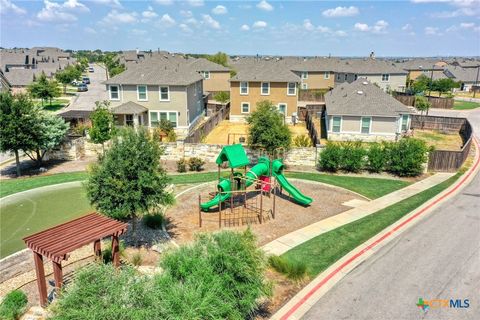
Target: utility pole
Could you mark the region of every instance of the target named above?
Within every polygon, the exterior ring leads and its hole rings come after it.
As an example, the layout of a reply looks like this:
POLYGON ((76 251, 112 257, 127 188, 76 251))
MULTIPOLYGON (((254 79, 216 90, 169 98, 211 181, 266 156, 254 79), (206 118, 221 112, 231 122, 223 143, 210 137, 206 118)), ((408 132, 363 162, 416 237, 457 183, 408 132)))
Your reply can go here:
POLYGON ((430 79, 429 88, 429 92, 428 96, 432 95, 431 94, 433 82, 433 73, 435 66, 436 65, 432 65, 431 75, 430 79))
POLYGON ((476 90, 480 89, 478 85, 479 76, 480 66, 480 65, 477 65, 477 71, 475 83, 473 89, 473 98, 477 97, 476 96, 476 90))

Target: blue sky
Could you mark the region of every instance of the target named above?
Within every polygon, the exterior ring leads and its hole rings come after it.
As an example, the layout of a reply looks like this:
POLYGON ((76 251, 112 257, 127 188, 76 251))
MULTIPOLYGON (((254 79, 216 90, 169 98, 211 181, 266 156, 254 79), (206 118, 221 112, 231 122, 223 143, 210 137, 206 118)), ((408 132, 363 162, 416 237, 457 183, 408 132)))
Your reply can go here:
POLYGON ((64 0, 24 1, 0 0, 1 18, 0 46, 7 47, 56 46, 67 49, 91 49, 114 50, 131 49, 154 50, 159 49, 175 52, 210 53, 222 51, 232 54, 324 55, 365 56, 372 50, 379 56, 480 55, 480 0, 420 0, 398 1, 252 1, 153 0, 149 1, 93 0, 64 0))

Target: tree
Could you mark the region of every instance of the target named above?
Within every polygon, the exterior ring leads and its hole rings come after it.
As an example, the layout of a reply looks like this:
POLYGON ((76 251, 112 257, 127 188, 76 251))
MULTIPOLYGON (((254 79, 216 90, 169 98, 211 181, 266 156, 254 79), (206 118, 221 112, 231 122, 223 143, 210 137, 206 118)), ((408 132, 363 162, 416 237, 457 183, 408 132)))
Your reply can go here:
POLYGON ((112 146, 100 157, 98 162, 91 167, 86 184, 87 194, 91 204, 104 215, 118 219, 131 219, 133 236, 136 243, 136 221, 138 217, 157 209, 159 206, 173 203, 173 196, 165 190, 170 180, 161 164, 160 160, 163 150, 157 141, 153 139, 145 128, 124 128, 112 140, 112 146))
POLYGON ((34 146, 33 140, 34 130, 37 123, 37 119, 38 109, 27 95, 23 94, 19 94, 12 96, 10 92, 0 93, 0 151, 5 152, 9 151, 15 153, 17 177, 21 175, 21 171, 19 157, 20 150, 31 150, 34 146))
POLYGON ((432 89, 439 92, 439 97, 440 97, 442 93, 446 93, 451 92, 453 88, 457 88, 461 85, 457 82, 456 83, 453 79, 447 78, 443 78, 445 79, 440 79, 433 81, 432 85, 432 89))
POLYGON ((33 146, 28 149, 27 148, 23 149, 29 158, 36 162, 39 167, 41 166, 45 154, 60 144, 65 137, 69 126, 61 117, 51 113, 43 111, 39 111, 34 129, 34 134, 32 137, 33 146))
POLYGON ((64 69, 64 70, 60 71, 55 74, 55 77, 59 82, 63 84, 64 89, 64 93, 66 93, 66 88, 68 84, 77 79, 83 74, 80 70, 73 66, 69 66, 64 69))
POLYGON ((42 107, 44 104, 44 100, 49 99, 51 105, 51 99, 60 95, 60 92, 58 88, 58 83, 52 80, 48 80, 45 74, 43 72, 38 79, 32 83, 27 87, 27 91, 33 96, 31 97, 37 98, 42 100, 42 107))
POLYGON ((222 52, 219 52, 214 55, 207 55, 206 58, 208 60, 215 63, 219 64, 223 66, 228 67, 228 58, 227 54, 222 52))
POLYGON ((271 101, 266 100, 258 103, 256 109, 246 120, 249 125, 248 134, 248 143, 252 148, 261 147, 265 148, 268 152, 272 152, 278 148, 289 148, 291 144, 291 133, 288 127, 284 122, 284 116, 278 111, 276 107, 271 101))
POLYGON ((107 141, 111 139, 114 133, 114 117, 108 107, 110 103, 107 101, 100 102, 97 100, 95 109, 90 116, 92 126, 89 132, 90 138, 92 142, 102 144, 103 153, 105 153, 104 144, 107 141))
POLYGON ((230 99, 230 93, 226 91, 220 91, 214 95, 214 99, 219 102, 223 104, 227 103, 230 99))
POLYGON ((420 75, 413 83, 412 85, 412 89, 415 94, 427 92, 426 91, 431 88, 432 82, 430 78, 424 75, 420 75))
POLYGON ((419 111, 421 112, 422 120, 422 128, 423 130, 424 122, 424 117, 423 119, 424 111, 427 115, 430 108, 431 108, 431 104, 426 97, 422 96, 416 96, 415 99, 415 108, 419 111))

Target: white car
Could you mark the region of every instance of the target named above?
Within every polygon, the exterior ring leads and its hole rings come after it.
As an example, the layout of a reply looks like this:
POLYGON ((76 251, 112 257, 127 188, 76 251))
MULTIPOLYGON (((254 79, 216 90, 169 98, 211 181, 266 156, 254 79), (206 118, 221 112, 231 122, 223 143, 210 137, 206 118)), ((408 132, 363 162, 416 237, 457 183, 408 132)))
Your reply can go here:
POLYGON ((93 73, 94 72, 94 68, 93 67, 89 67, 88 71, 93 73))

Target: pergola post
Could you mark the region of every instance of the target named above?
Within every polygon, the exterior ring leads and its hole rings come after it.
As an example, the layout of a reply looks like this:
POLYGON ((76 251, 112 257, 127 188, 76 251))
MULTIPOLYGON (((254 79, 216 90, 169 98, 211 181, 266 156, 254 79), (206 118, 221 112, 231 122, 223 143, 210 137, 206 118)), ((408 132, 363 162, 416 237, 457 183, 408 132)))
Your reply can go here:
POLYGON ((37 284, 39 292, 40 298, 40 305, 42 306, 46 306, 48 301, 47 298, 47 292, 45 274, 43 262, 43 257, 41 254, 34 251, 34 253, 33 251, 36 274, 37 278, 37 284))
POLYGON ((112 238, 112 257, 113 265, 116 267, 118 267, 120 262, 119 259, 119 240, 117 235, 113 235, 112 238))
MULTIPOLYGON (((62 269, 61 262, 55 262, 54 260, 53 264, 53 268, 55 284, 55 288, 58 290, 61 289, 61 288, 63 284, 63 274, 62 269)), ((58 294, 58 291, 57 292, 58 294)))
POLYGON ((94 253, 95 257, 97 260, 101 259, 102 255, 101 247, 101 243, 100 239, 99 239, 94 242, 94 253))

